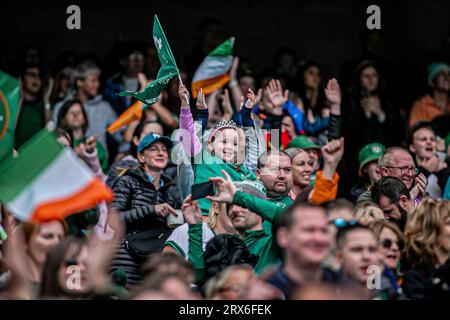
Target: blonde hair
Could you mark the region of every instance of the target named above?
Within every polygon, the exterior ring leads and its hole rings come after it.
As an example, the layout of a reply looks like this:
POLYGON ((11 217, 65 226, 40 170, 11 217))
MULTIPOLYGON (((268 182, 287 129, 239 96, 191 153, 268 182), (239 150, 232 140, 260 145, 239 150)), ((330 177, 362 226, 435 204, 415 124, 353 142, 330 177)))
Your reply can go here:
MULTIPOLYGON (((206 217, 205 221, 210 228, 213 229, 214 229, 217 223, 217 218, 218 214, 215 212, 213 202, 210 207, 207 218, 206 217)), ((220 210, 220 204, 219 206, 219 212, 220 210)))
POLYGON ((295 147, 291 147, 284 150, 289 156, 291 159, 292 162, 294 159, 298 154, 305 153, 307 154, 308 153, 304 150, 300 148, 295 147))
POLYGON ((354 209, 354 213, 355 219, 359 222, 364 225, 384 220, 384 214, 383 217, 377 217, 375 213, 375 208, 377 208, 381 211, 379 207, 376 203, 369 200, 365 201, 361 201, 357 203, 354 209))
POLYGON ((210 137, 210 141, 208 142, 207 149, 212 155, 214 151, 214 147, 215 137, 220 131, 228 129, 236 130, 236 131, 238 135, 238 141, 237 160, 237 164, 242 164, 245 162, 246 156, 246 139, 244 130, 240 127, 226 127, 219 129, 217 131, 213 131, 209 134, 214 136, 210 137))
POLYGON ((440 242, 445 225, 446 219, 450 217, 450 202, 439 199, 425 198, 414 210, 408 217, 405 228, 405 252, 407 260, 414 266, 423 264, 431 259, 436 260, 436 252, 441 246, 440 242))
POLYGON ((238 265, 232 265, 227 267, 221 272, 208 280, 205 286, 205 294, 208 299, 212 299, 216 297, 218 293, 219 293, 223 290, 226 283, 229 278, 234 272, 241 271, 247 271, 253 273, 253 269, 250 265, 244 264, 238 265))
POLYGON ((398 226, 393 223, 386 220, 379 220, 373 222, 369 224, 369 228, 376 234, 377 238, 380 238, 381 232, 382 234, 383 229, 387 228, 394 232, 398 239, 398 240, 403 241, 403 235, 398 226))

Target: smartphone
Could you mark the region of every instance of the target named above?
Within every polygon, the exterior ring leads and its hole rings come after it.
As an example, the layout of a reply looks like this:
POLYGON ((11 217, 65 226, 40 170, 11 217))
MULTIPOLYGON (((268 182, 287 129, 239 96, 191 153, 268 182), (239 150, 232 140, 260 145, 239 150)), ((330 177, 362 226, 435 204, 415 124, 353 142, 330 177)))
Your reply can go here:
POLYGON ((214 195, 215 191, 214 192, 215 187, 214 182, 210 181, 209 182, 201 183, 196 184, 192 185, 191 190, 192 200, 196 200, 199 199, 204 198, 209 195, 211 196, 214 195))

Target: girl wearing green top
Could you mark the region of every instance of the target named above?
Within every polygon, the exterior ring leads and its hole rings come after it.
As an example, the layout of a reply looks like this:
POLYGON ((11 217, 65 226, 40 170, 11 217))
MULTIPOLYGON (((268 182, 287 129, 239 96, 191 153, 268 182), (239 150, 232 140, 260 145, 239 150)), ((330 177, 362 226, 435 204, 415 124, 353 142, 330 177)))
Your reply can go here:
MULTIPOLYGON (((233 181, 256 180, 255 173, 248 169, 248 165, 244 164, 246 157, 246 139, 244 131, 231 120, 220 121, 211 132, 208 139, 205 147, 203 147, 195 133, 193 117, 189 105, 189 93, 187 89, 184 85, 180 84, 179 91, 179 96, 181 100, 180 125, 180 137, 183 148, 188 157, 190 157, 194 173, 194 183, 199 183, 208 182, 209 178, 221 175, 222 170, 226 171, 233 181)), ((247 100, 241 109, 241 116, 246 119, 250 118, 251 111, 256 101, 256 96, 250 89, 247 93, 247 100)), ((198 201, 203 215, 207 215, 211 204, 210 200, 205 198, 198 201)), ((207 109, 204 93, 200 89, 196 105, 198 109, 207 109)), ((248 130, 253 134, 254 130, 248 130)), ((243 124, 248 122, 243 120, 243 124)))

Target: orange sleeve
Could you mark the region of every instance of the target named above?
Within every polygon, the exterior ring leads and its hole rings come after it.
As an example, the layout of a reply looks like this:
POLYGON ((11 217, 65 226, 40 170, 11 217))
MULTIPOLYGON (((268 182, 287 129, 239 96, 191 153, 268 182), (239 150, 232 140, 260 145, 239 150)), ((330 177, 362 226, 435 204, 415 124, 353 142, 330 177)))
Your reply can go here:
POLYGON ((426 118, 426 115, 424 115, 424 111, 423 110, 424 108, 420 100, 414 103, 412 108, 411 111, 409 119, 409 127, 413 126, 416 123, 426 118))
POLYGON ((333 200, 336 198, 338 187, 339 175, 335 172, 331 181, 326 178, 322 175, 322 171, 317 171, 316 179, 313 190, 311 192, 309 203, 319 205, 327 201, 333 200))

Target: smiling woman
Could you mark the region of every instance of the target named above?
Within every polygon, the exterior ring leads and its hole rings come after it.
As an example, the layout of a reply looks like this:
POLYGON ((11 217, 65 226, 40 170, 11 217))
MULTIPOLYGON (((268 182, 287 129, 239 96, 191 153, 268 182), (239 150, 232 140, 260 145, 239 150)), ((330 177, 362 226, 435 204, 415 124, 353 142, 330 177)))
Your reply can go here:
POLYGON ((113 205, 119 210, 119 215, 125 220, 127 231, 113 266, 113 270, 123 270, 128 276, 128 286, 133 285, 141 281, 142 277, 140 266, 149 254, 161 251, 164 243, 172 231, 168 226, 166 221, 168 214, 177 215, 176 209, 181 208, 181 202, 178 190, 173 180, 162 172, 168 164, 168 153, 173 144, 169 138, 152 133, 144 137, 140 142, 137 148, 137 155, 140 166, 135 169, 129 169, 115 181, 112 187, 115 194, 113 205))

